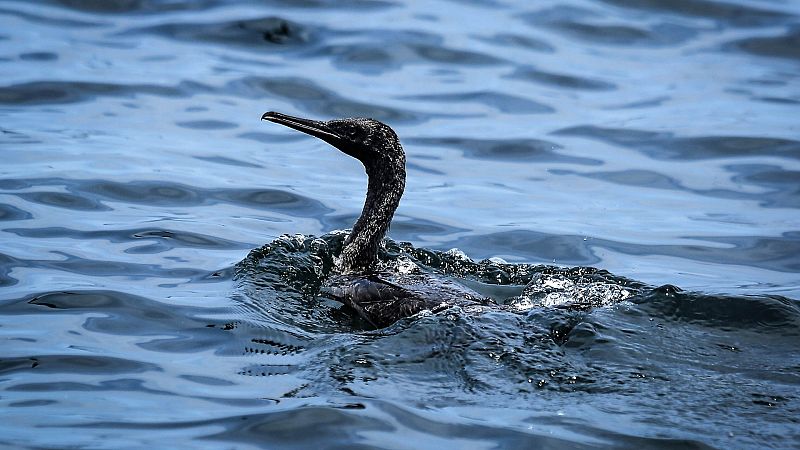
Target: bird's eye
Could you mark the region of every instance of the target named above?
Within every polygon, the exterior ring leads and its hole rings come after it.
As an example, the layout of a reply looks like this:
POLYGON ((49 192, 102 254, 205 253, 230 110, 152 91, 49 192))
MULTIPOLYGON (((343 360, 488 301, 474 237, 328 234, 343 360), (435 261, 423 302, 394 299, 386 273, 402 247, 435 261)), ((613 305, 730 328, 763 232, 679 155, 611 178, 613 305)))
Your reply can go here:
POLYGON ((348 127, 344 132, 347 137, 354 141, 358 141, 363 140, 364 136, 365 133, 360 129, 356 127, 348 127))
POLYGON ((363 143, 369 139, 370 130, 365 129, 365 127, 358 124, 351 123, 350 121, 331 121, 327 123, 329 128, 340 136, 354 143, 363 143))

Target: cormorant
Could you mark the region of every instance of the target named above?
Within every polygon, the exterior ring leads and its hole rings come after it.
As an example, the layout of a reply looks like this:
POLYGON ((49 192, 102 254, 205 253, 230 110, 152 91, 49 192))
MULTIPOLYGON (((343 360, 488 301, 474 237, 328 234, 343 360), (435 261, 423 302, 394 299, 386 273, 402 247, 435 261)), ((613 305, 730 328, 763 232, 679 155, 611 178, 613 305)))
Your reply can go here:
POLYGON ((353 118, 319 121, 295 117, 276 112, 263 113, 262 119, 283 125, 321 139, 346 154, 357 159, 364 165, 368 178, 366 200, 362 212, 345 241, 335 274, 327 280, 324 292, 354 310, 371 325, 377 328, 385 327, 404 317, 410 316, 426 309, 439 310, 455 305, 478 307, 490 303, 489 299, 457 283, 416 270, 406 273, 382 271, 378 261, 378 251, 403 193, 405 184, 405 153, 395 132, 384 123, 368 118, 353 118))

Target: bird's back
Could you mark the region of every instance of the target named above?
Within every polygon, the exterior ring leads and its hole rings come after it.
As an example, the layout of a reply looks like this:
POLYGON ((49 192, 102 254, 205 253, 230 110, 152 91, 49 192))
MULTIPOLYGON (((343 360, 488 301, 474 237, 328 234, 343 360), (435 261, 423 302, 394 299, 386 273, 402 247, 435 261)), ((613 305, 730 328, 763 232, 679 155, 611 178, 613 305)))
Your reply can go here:
POLYGON ((402 318, 411 316, 425 310, 437 311, 454 306, 474 306, 491 304, 491 300, 462 285, 449 280, 424 273, 412 274, 384 273, 335 275, 326 282, 324 293, 350 307, 361 317, 376 328, 386 327, 402 318))

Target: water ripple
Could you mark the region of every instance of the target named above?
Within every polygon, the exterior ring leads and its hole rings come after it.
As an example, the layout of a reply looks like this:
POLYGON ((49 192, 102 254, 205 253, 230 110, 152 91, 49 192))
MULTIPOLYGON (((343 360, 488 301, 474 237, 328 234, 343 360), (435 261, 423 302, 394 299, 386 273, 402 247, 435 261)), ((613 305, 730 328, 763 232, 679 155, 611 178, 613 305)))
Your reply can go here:
POLYGON ((680 0, 668 2, 662 2, 655 0, 601 0, 616 6, 659 12, 666 12, 693 17, 702 17, 725 23, 727 25, 743 27, 770 26, 781 20, 788 19, 792 15, 779 11, 766 9, 740 4, 701 0, 680 0))
POLYGON ((306 26, 278 17, 267 17, 265 18, 240 20, 215 23, 176 23, 164 24, 128 32, 129 33, 152 33, 175 39, 193 42, 204 41, 225 45, 234 45, 247 47, 255 49, 268 47, 277 48, 284 46, 293 47, 306 45, 315 41, 314 33, 306 26))
POLYGON ((5 204, 0 203, 0 221, 4 221, 25 220, 29 219, 33 216, 28 212, 11 205, 5 204))
POLYGON ((530 50, 549 53, 555 52, 555 47, 545 41, 528 36, 508 33, 501 33, 488 37, 478 37, 483 41, 503 46, 511 45, 530 50))
POLYGON ((12 448, 145 448, 288 447, 384 448, 402 434, 413 448, 473 447, 790 448, 800 440, 798 333, 800 296, 800 186, 800 140, 796 135, 800 14, 796 2, 708 0, 572 0, 545 4, 484 0, 407 1, 387 0, 47 0, 38 2, 6 1, 0 7, 0 111, 0 411, 0 446, 12 448), (394 126, 408 151, 408 185, 389 235, 380 257, 386 267, 421 269, 460 283, 499 302, 485 309, 453 308, 409 317, 376 331, 317 290, 342 246, 346 231, 319 236, 293 235, 256 247, 286 233, 316 233, 350 227, 360 212, 364 176, 345 158, 321 165, 308 139, 258 122, 259 114, 272 109, 322 120, 345 116, 370 116, 394 126))
MULTIPOLYGON (((123 242, 154 241, 152 245, 146 246, 150 253, 157 249, 159 253, 177 248, 231 249, 236 248, 244 249, 249 248, 249 244, 232 241, 213 236, 183 231, 175 231, 157 228, 132 229, 128 230, 102 230, 82 231, 59 227, 49 227, 47 228, 7 228, 2 231, 12 233, 18 236, 41 239, 56 238, 66 238, 78 240, 92 240, 99 239, 114 243, 123 242)), ((136 252, 144 252, 145 246, 137 247, 136 252)))
POLYGON ((403 97, 406 99, 412 99, 447 104, 467 102, 473 102, 489 106, 501 112, 515 114, 550 113, 556 111, 550 106, 518 96, 494 92, 480 91, 478 92, 455 93, 449 94, 436 94, 409 96, 403 97))
POLYGON ((397 70, 408 64, 487 66, 502 63, 502 59, 487 53, 449 47, 444 44, 444 39, 438 34, 419 29, 409 30, 364 29, 341 34, 341 38, 357 38, 356 44, 346 42, 324 45, 312 55, 330 58, 337 67, 346 70, 354 70, 366 73, 380 73, 391 70, 397 70))
POLYGON ((648 24, 644 27, 615 23, 594 23, 593 17, 602 16, 588 9, 578 8, 567 6, 559 6, 526 14, 522 16, 528 23, 535 27, 547 27, 553 29, 566 36, 584 41, 588 43, 623 46, 665 46, 679 44, 695 37, 698 32, 691 28, 671 22, 648 24))
POLYGON ((735 40, 728 44, 728 48, 732 48, 752 54, 760 56, 784 58, 795 60, 800 60, 800 28, 796 27, 786 33, 781 35, 768 37, 754 37, 735 40))
POLYGON ((100 96, 111 96, 130 97, 140 94, 144 94, 164 96, 177 96, 186 95, 186 91, 178 87, 169 87, 150 85, 126 85, 107 83, 101 83, 70 81, 61 82, 55 81, 39 81, 0 87, 0 104, 15 105, 50 104, 63 104, 84 101, 96 98, 100 96))
POLYGON ((99 201, 122 201, 126 203, 171 206, 198 206, 224 202, 259 209, 269 209, 287 213, 314 216, 331 211, 320 202, 289 191, 274 189, 207 189, 165 181, 138 181, 123 183, 104 180, 74 180, 50 178, 46 179, 10 179, 0 180, 0 190, 17 190, 43 186, 64 186, 71 194, 40 192, 23 192, 13 194, 21 198, 49 205, 78 210, 103 210, 108 207, 99 201))
POLYGON ((495 233, 459 239, 449 245, 472 249, 477 256, 487 257, 505 253, 525 256, 527 260, 550 261, 555 260, 562 264, 579 265, 597 264, 600 260, 593 249, 598 247, 633 256, 651 255, 656 254, 691 260, 712 262, 723 259, 732 264, 739 264, 791 273, 800 270, 800 235, 795 232, 788 232, 778 236, 700 237, 686 237, 695 240, 726 244, 725 246, 713 245, 654 245, 632 244, 596 238, 587 240, 584 236, 554 235, 538 232, 520 230, 495 233))
POLYGON ((313 114, 328 117, 370 117, 375 119, 394 123, 398 122, 421 121, 427 119, 426 115, 371 103, 366 103, 348 99, 337 93, 304 79, 248 77, 237 81, 230 87, 245 96, 258 98, 269 97, 283 99, 313 114))
POLYGON ((56 18, 47 13, 41 14, 34 13, 8 8, 0 8, 0 15, 6 15, 20 18, 30 22, 38 23, 55 26, 59 26, 83 28, 90 28, 103 26, 105 23, 98 21, 91 21, 72 19, 60 18, 56 18))
POLYGON ((33 368, 38 373, 56 374, 61 373, 88 374, 113 374, 138 373, 146 371, 162 371, 160 367, 154 364, 138 362, 122 358, 93 356, 89 355, 59 355, 36 355, 28 357, 3 359, 0 363, 0 374, 7 375, 20 371, 26 372, 33 368))
POLYGON ((597 165, 602 163, 598 160, 566 155, 556 152, 561 146, 552 142, 534 139, 479 139, 446 137, 436 138, 421 137, 406 139, 410 143, 421 145, 446 147, 461 150, 465 157, 501 161, 538 162, 565 162, 584 165, 597 165))
POLYGON ((617 88, 613 83, 565 74, 551 73, 543 71, 530 67, 518 68, 509 78, 523 80, 572 90, 576 89, 589 90, 613 90, 617 88))
POLYGON ((756 156, 766 154, 800 160, 800 140, 754 136, 716 136, 678 137, 673 133, 647 131, 643 130, 607 128, 586 125, 566 128, 554 132, 555 135, 587 137, 620 146, 634 148, 643 152, 654 158, 672 160, 694 160, 716 158, 728 158, 752 155, 756 156))

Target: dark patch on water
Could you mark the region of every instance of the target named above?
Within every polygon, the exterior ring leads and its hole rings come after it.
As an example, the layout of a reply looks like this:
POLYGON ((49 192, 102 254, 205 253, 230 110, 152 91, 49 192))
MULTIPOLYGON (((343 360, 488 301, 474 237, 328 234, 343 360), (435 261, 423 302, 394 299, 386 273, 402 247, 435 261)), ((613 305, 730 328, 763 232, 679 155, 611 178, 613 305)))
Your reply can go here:
MULTIPOLYGON (((50 3, 55 3, 71 9, 87 12, 107 14, 145 13, 149 14, 199 10, 206 10, 236 3, 229 0, 187 0, 173 1, 151 0, 49 0, 50 3)), ((257 4, 288 8, 318 8, 351 9, 355 7, 369 10, 386 8, 396 5, 392 2, 380 0, 348 0, 333 2, 322 0, 259 0, 257 4)))
POLYGON ((729 43, 727 47, 760 56, 771 57, 786 58, 796 60, 800 59, 800 27, 796 27, 781 35, 765 37, 754 37, 735 40, 729 43))
POLYGON ((237 128, 238 126, 236 123, 224 121, 216 120, 197 120, 193 121, 177 122, 176 125, 185 128, 201 130, 220 130, 237 128))
POLYGON ((728 166, 728 169, 736 173, 734 180, 741 183, 752 184, 770 189, 770 194, 761 196, 762 206, 769 207, 781 207, 800 208, 800 186, 798 182, 800 178, 800 171, 794 170, 786 170, 776 165, 743 164, 728 166))
POLYGON ((21 53, 19 56, 19 59, 25 61, 53 61, 58 59, 58 55, 56 53, 48 52, 29 52, 25 53, 21 53))
POLYGON ((666 2, 655 0, 601 0, 612 5, 650 11, 665 12, 694 17, 701 17, 724 23, 728 25, 744 27, 770 26, 782 20, 789 19, 791 15, 778 11, 749 6, 732 2, 724 2, 700 0, 681 0, 666 2))
POLYGON ((407 163, 406 165, 408 172, 418 171, 429 174, 438 175, 442 176, 446 174, 439 170, 428 167, 422 165, 411 163, 407 163))
MULTIPOLYGON (((133 13, 160 13, 191 10, 206 10, 217 7, 221 7, 235 2, 228 0, 185 0, 173 1, 151 0, 49 0, 65 7, 82 11, 106 14, 133 13)), ((280 7, 303 8, 341 8, 350 9, 356 6, 360 9, 378 9, 393 6, 393 2, 378 0, 348 0, 333 2, 322 0, 259 0, 258 3, 280 7)))
POLYGON ((11 205, 5 204, 0 203, 0 221, 5 221, 24 220, 32 218, 32 214, 28 212, 11 205))
POLYGON ((596 172, 583 175, 621 185, 635 186, 648 188, 663 189, 684 189, 676 179, 664 175, 657 172, 644 170, 627 170, 629 171, 611 172, 596 172))
POLYGON ((202 270, 189 268, 168 268, 155 264, 141 264, 99 259, 95 260, 88 260, 79 256, 54 249, 51 254, 60 259, 56 260, 46 259, 18 259, 13 267, 33 269, 47 269, 61 271, 73 274, 102 277, 114 277, 122 275, 132 279, 143 279, 151 277, 153 272, 159 272, 160 276, 154 278, 181 279, 197 279, 206 276, 207 272, 202 270))
POLYGON ((387 71, 396 70, 410 64, 482 66, 489 66, 502 63, 502 60, 493 55, 474 51, 449 47, 445 45, 442 37, 434 33, 415 30, 363 29, 346 33, 338 33, 345 37, 360 37, 358 44, 339 43, 331 45, 324 45, 314 51, 311 56, 330 58, 337 68, 344 70, 353 70, 368 74, 379 74, 387 71))
POLYGON ((21 193, 15 194, 19 197, 30 202, 51 206, 81 211, 107 211, 112 209, 99 202, 92 199, 76 195, 57 192, 36 192, 34 193, 21 193))
POLYGON ((554 109, 541 103, 521 97, 493 92, 476 92, 424 95, 408 97, 407 98, 446 104, 459 103, 465 102, 482 104, 493 108, 504 113, 519 114, 544 113, 552 113, 554 109))
POLYGON ((768 155, 796 159, 800 159, 800 141, 780 138, 745 136, 721 136, 677 137, 673 133, 657 132, 633 129, 604 128, 593 126, 578 126, 558 130, 552 134, 559 135, 585 137, 641 151, 654 158, 672 160, 696 160, 712 158, 728 158, 751 155, 756 156, 768 155))
POLYGON ((39 140, 31 137, 30 135, 16 131, 9 130, 0 128, 0 133, 2 133, 3 141, 0 141, 0 146, 4 145, 8 145, 9 143, 20 144, 36 144, 42 142, 39 140))
POLYGON ((769 191, 756 194, 743 190, 722 189, 718 188, 708 189, 699 189, 686 187, 678 180, 653 171, 633 170, 614 172, 599 172, 581 173, 572 171, 550 170, 550 173, 557 175, 577 175, 625 186, 633 186, 644 188, 677 190, 713 198, 732 199, 740 199, 749 198, 766 208, 800 208, 800 189, 795 181, 800 177, 800 173, 782 170, 774 166, 766 166, 767 170, 763 170, 764 166, 739 165, 725 167, 731 171, 738 174, 733 177, 734 181, 743 185, 753 185, 767 188, 769 191))
POLYGON ((582 236, 551 235, 544 233, 528 231, 508 231, 479 236, 463 238, 449 244, 453 247, 469 249, 470 253, 479 257, 490 257, 503 254, 511 254, 520 255, 529 260, 550 262, 555 261, 560 264, 577 265, 590 265, 599 262, 599 258, 593 254, 590 244, 596 246, 596 242, 586 242, 582 236))
POLYGON ((122 201, 127 203, 186 207, 213 204, 222 202, 260 209, 268 209, 293 214, 316 216, 330 211, 326 206, 315 200, 287 191, 275 189, 207 189, 164 181, 156 182, 142 181, 123 183, 101 180, 73 180, 50 178, 52 179, 0 180, 0 189, 9 190, 16 190, 42 186, 64 186, 71 194, 53 192, 17 193, 13 195, 39 203, 76 210, 103 210, 107 207, 101 201, 122 201))
POLYGON ((624 24, 602 23, 594 23, 590 20, 597 15, 594 11, 581 8, 559 6, 522 15, 525 20, 533 26, 538 27, 545 26, 553 29, 566 36, 578 39, 593 44, 628 46, 662 46, 679 44, 694 37, 698 33, 694 29, 671 22, 651 24, 646 28, 624 24))
POLYGON ((38 14, 6 8, 0 8, 0 14, 7 15, 19 18, 29 22, 44 24, 52 26, 59 26, 82 28, 100 27, 106 24, 102 22, 87 21, 72 19, 54 18, 50 13, 38 14))
POLYGON ((671 99, 668 97, 657 97, 655 98, 649 99, 627 103, 620 105, 609 106, 608 109, 628 109, 651 108, 660 106, 671 99))
POLYGON ((305 137, 297 133, 285 134, 277 134, 258 132, 248 132, 237 135, 237 137, 267 144, 271 144, 301 140, 305 139, 305 137))
MULTIPOLYGON (((37 308, 48 308, 40 313, 55 314, 82 314, 93 313, 83 322, 82 329, 108 335, 150 337, 135 344, 142 348, 160 352, 179 353, 192 353, 203 350, 213 350, 220 347, 219 339, 226 333, 216 326, 209 326, 209 321, 193 317, 198 315, 214 313, 212 309, 205 310, 160 302, 125 293, 100 290, 49 292, 14 301, 5 310, 11 314, 30 314, 37 308)), ((130 372, 138 370, 162 370, 157 366, 139 363, 128 367, 123 360, 107 359, 119 372, 130 372)), ((92 361, 81 362, 80 356, 76 355, 77 364, 92 366, 92 361)), ((64 360, 52 363, 58 366, 67 366, 64 360)), ((102 364, 102 359, 93 365, 102 364)))
POLYGON ((501 60, 493 56, 466 50, 452 49, 436 45, 416 45, 411 47, 417 55, 431 63, 456 64, 479 65, 492 65, 501 62, 501 60))
POLYGON ((140 12, 163 12, 184 10, 190 8, 193 2, 199 10, 209 6, 215 2, 205 0, 190 2, 184 1, 166 2, 155 0, 51 0, 51 2, 72 9, 89 12, 106 14, 140 12))
POLYGON ((15 85, 0 87, 0 104, 15 105, 46 104, 58 104, 78 102, 93 99, 100 96, 109 96, 132 97, 142 94, 164 96, 176 96, 185 95, 181 88, 149 85, 123 85, 107 83, 73 82, 54 82, 32 82, 15 85))
POLYGON ((465 157, 479 159, 526 162, 566 162, 583 165, 598 165, 600 161, 587 158, 569 156, 556 152, 561 146, 552 142, 534 139, 475 139, 446 137, 442 138, 429 138, 414 138, 406 139, 410 144, 452 148, 461 150, 465 157))
POLYGON ((800 269, 800 235, 795 232, 789 232, 777 237, 767 236, 711 237, 685 237, 693 240, 722 243, 727 245, 654 245, 634 244, 574 235, 553 235, 545 233, 529 231, 509 231, 462 238, 447 244, 452 247, 462 248, 479 257, 488 257, 507 254, 520 255, 530 261, 555 261, 560 264, 577 265, 588 265, 595 264, 601 260, 595 253, 594 248, 602 248, 632 256, 661 255, 709 262, 723 259, 732 264, 745 264, 749 266, 792 273, 800 269))
POLYGON ((192 42, 200 40, 226 45, 234 45, 252 48, 278 48, 282 46, 296 47, 308 44, 314 40, 314 36, 310 29, 297 23, 278 17, 267 17, 263 18, 214 23, 177 23, 165 24, 139 30, 142 33, 154 33, 175 39, 184 40, 192 42))
POLYGON ((339 94, 312 83, 295 79, 271 79, 255 77, 249 77, 237 81, 232 88, 246 96, 260 98, 265 97, 282 99, 296 105, 306 111, 318 116, 331 117, 367 117, 392 123, 424 120, 421 114, 347 99, 339 94))
POLYGON ((29 228, 7 228, 2 231, 20 236, 40 239, 55 238, 65 238, 85 241, 90 240, 100 239, 115 243, 124 242, 152 241, 154 243, 127 249, 126 252, 133 253, 152 253, 163 252, 178 248, 228 249, 236 248, 245 249, 249 248, 249 244, 236 242, 212 236, 182 231, 175 231, 162 229, 102 230, 83 231, 57 227, 39 229, 29 228))
POLYGON ((33 373, 42 373, 46 374, 59 373, 86 374, 117 374, 138 373, 146 371, 160 371, 161 369, 156 364, 139 363, 121 358, 103 357, 83 355, 38 355, 33 358, 20 358, 4 359, 0 364, 0 374, 7 375, 19 371, 28 372, 31 368, 33 373))
MULTIPOLYGON (((242 161, 232 158, 221 156, 195 156, 195 158, 200 160, 223 165, 238 167, 263 168, 261 165, 244 161, 242 161)), ((238 137, 246 137, 241 135, 238 137)))
MULTIPOLYGON (((644 311, 655 311, 661 318, 723 329, 727 328, 744 329, 769 334, 775 334, 781 337, 789 337, 795 334, 800 336, 800 306, 797 302, 781 297, 748 297, 699 295, 685 292, 672 286, 662 286, 650 294, 640 299, 644 311)), ((797 376, 796 382, 800 382, 800 375, 797 376)))
POLYGON ((517 69, 509 78, 529 81, 571 90, 575 89, 592 90, 613 90, 617 88, 614 84, 592 79, 564 74, 551 73, 528 67, 517 69))
POLYGON ((479 38, 484 41, 505 46, 509 45, 518 46, 518 47, 541 52, 551 53, 555 51, 555 48, 550 44, 542 40, 522 35, 506 33, 501 33, 489 37, 479 38))
MULTIPOLYGON (((661 445, 665 448, 683 448, 702 449, 709 448, 698 442, 687 440, 651 439, 635 438, 579 425, 566 421, 541 421, 531 418, 532 430, 498 429, 489 425, 472 421, 459 424, 431 417, 422 410, 406 409, 378 399, 369 399, 353 405, 345 405, 335 408, 322 408, 313 406, 242 417, 226 417, 224 430, 207 436, 214 441, 233 442, 254 445, 258 445, 266 440, 288 448, 314 448, 318 447, 343 448, 348 446, 330 445, 330 440, 342 442, 361 441, 355 429, 374 436, 391 436, 396 433, 413 434, 430 441, 451 441, 453 436, 459 436, 459 441, 476 445, 486 442, 486 436, 491 434, 493 443, 503 448, 556 448, 565 446, 579 450, 592 449, 595 445, 579 443, 562 437, 549 435, 535 430, 541 426, 563 428, 564 433, 599 433, 608 439, 614 439, 624 442, 632 448, 651 445, 661 445), (399 421, 393 426, 372 418, 383 414, 389 414, 399 421), (315 424, 319 433, 328 438, 302 432, 308 424, 315 424)), ((205 423, 191 423, 186 426, 203 427, 205 423)))

